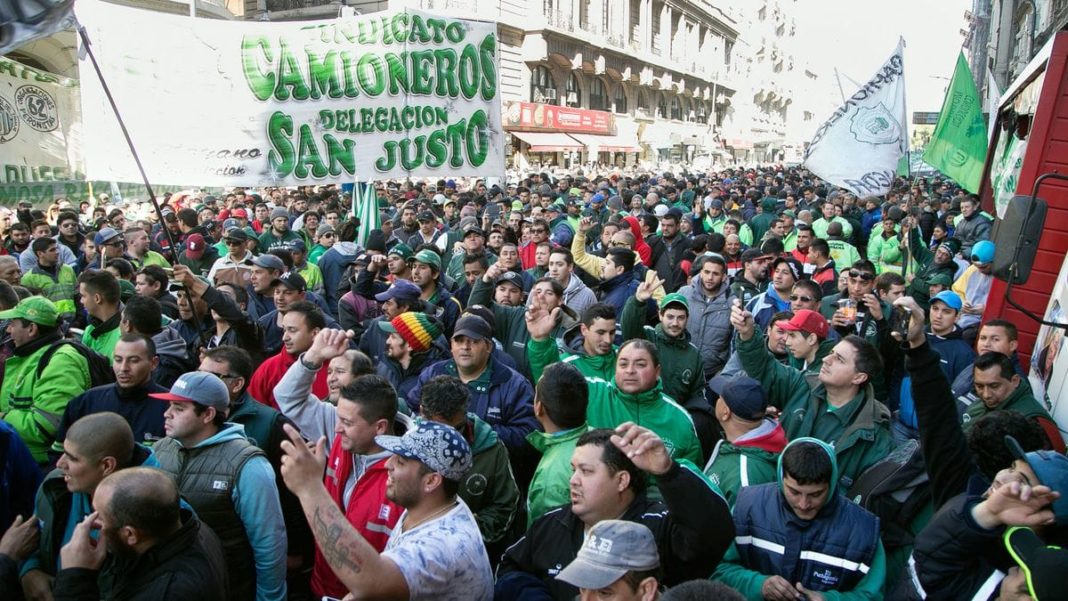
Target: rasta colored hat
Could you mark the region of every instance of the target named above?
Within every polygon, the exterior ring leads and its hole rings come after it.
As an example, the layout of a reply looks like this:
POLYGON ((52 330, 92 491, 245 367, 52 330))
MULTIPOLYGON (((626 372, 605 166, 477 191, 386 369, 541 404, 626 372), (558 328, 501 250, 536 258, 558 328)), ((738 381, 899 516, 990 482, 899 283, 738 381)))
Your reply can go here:
POLYGON ((0 320, 22 319, 48 327, 54 327, 58 321, 58 310, 52 301, 41 296, 31 296, 21 300, 14 308, 0 312, 0 320))
POLYGON ((390 321, 378 321, 379 328, 388 333, 396 333, 405 341, 414 353, 426 352, 430 348, 434 341, 442 332, 436 321, 421 312, 408 311, 396 317, 390 321))

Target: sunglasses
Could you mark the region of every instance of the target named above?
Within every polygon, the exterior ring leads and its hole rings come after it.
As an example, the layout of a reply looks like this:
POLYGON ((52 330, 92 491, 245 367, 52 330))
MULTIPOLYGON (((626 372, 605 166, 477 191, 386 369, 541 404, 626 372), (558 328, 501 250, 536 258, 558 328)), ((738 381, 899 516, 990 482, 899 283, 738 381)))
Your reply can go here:
POLYGON ((814 298, 809 296, 791 295, 790 297, 790 301, 813 302, 814 298))
POLYGON ((226 240, 226 245, 229 246, 239 246, 244 244, 246 242, 239 240, 226 240))
POLYGON ((872 274, 866 272, 862 272, 855 270, 849 270, 849 277, 855 279, 859 279, 862 281, 866 282, 874 280, 875 276, 872 274))
POLYGON ((319 235, 322 238, 334 238, 335 236, 335 234, 331 233, 327 233, 319 235))
POLYGON ((532 228, 531 231, 533 233, 546 233, 547 231, 546 229, 542 228, 532 228))

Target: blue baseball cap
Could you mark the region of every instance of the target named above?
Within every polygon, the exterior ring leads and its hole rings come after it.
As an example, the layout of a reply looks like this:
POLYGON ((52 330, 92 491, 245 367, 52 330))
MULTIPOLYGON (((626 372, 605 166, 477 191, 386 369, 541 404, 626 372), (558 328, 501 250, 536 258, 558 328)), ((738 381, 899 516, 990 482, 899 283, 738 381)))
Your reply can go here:
POLYGON ((148 395, 156 399, 175 402, 191 402, 206 407, 215 408, 219 413, 228 411, 230 404, 230 395, 225 383, 218 377, 211 373, 199 371, 185 372, 178 378, 167 393, 153 393, 148 395))
POLYGON ((1014 437, 1006 435, 1004 441, 1010 452, 1015 458, 1026 462, 1034 472, 1038 479, 1040 484, 1047 486, 1061 495, 1051 506, 1056 524, 1061 526, 1068 525, 1068 457, 1054 451, 1040 450, 1025 452, 1020 444, 1014 437))
POLYGON ((962 310, 963 304, 959 295, 951 290, 944 290, 937 294, 931 299, 930 303, 941 302, 958 312, 962 310))
POLYGON ((393 299, 400 299, 410 302, 419 299, 422 290, 410 280, 398 279, 385 291, 375 295, 375 299, 380 302, 384 302, 393 299))
POLYGON ((766 393, 758 381, 745 375, 738 375, 734 377, 717 376, 708 382, 708 388, 723 400, 733 413, 744 420, 757 421, 763 419, 769 403, 766 393))

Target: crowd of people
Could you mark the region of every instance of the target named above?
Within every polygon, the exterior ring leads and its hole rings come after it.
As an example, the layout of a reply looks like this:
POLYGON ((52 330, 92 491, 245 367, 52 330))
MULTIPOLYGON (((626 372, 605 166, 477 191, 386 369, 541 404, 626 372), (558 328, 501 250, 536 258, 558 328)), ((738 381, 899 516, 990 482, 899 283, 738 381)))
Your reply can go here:
POLYGON ((378 227, 356 220, 351 194, 331 185, 166 194, 156 204, 107 198, 0 210, 0 359, 0 598, 32 601, 178 599, 275 601, 284 599, 633 600, 1063 599, 1068 591, 1068 463, 1061 429, 1032 391, 1017 352, 1017 325, 983 317, 993 278, 992 218, 977 197, 940 178, 899 179, 884 197, 857 198, 799 167, 769 166, 711 172, 528 173, 496 186, 477 179, 377 183, 378 227))

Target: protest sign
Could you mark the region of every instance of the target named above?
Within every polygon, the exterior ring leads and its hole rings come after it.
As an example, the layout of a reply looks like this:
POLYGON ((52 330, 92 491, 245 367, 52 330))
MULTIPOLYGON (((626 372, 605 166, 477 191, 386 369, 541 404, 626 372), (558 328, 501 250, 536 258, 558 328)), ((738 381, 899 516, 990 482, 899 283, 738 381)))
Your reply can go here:
POLYGON ((32 68, 0 56, 0 187, 31 190, 35 187, 83 178, 79 139, 80 133, 76 81, 32 68))
MULTIPOLYGON (((296 185, 404 177, 433 177, 504 174, 499 92, 499 55, 495 24, 441 17, 417 10, 349 16, 327 21, 269 22, 234 22, 187 18, 97 2, 79 3, 76 10, 152 182, 226 186, 247 185, 296 185)), ((97 80, 87 76, 82 83, 87 174, 96 179, 135 181, 140 177, 97 80)))
POLYGON ((833 184, 847 189, 860 196, 887 194, 894 179, 899 161, 907 150, 905 91, 903 53, 904 43, 902 39, 894 52, 874 76, 842 104, 818 129, 808 148, 804 164, 814 173, 833 184))

